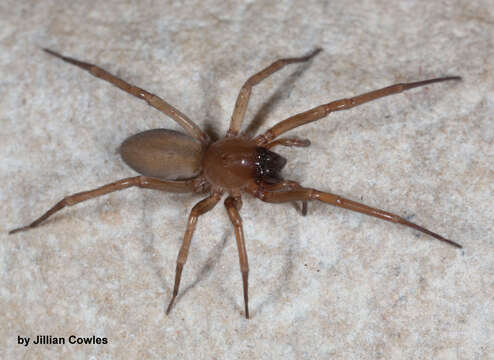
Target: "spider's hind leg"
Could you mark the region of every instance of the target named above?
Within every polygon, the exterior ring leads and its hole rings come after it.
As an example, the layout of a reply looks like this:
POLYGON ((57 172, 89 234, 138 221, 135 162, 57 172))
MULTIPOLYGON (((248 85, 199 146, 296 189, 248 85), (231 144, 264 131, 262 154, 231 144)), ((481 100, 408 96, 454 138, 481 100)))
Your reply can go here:
POLYGON ((50 49, 44 48, 43 51, 66 62, 76 66, 87 71, 94 76, 110 83, 124 91, 138 98, 146 101, 151 106, 168 116, 175 121, 190 135, 205 145, 209 144, 209 136, 201 130, 195 123, 184 114, 174 107, 159 97, 125 81, 106 71, 100 67, 90 63, 85 62, 69 57, 60 54, 50 49))
POLYGON ((125 189, 131 187, 135 187, 153 189, 170 192, 198 192, 199 188, 195 179, 179 181, 169 181, 156 179, 144 176, 137 176, 119 180, 115 182, 87 191, 76 193, 65 197, 58 202, 42 215, 28 225, 11 230, 8 234, 13 234, 19 232, 28 230, 36 227, 42 223, 52 215, 66 207, 113 192, 125 189))

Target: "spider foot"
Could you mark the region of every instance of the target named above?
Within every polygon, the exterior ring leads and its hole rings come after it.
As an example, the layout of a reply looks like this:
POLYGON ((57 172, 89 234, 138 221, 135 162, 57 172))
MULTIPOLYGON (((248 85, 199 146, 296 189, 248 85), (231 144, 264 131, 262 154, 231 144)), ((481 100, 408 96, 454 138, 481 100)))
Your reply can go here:
POLYGON ((172 298, 166 310, 166 315, 169 315, 170 312, 173 304, 176 297, 175 293, 172 297, 172 298))
POLYGON ((29 225, 17 228, 14 229, 9 231, 8 234, 11 235, 17 233, 17 232, 26 231, 30 229, 36 227, 31 224, 29 225))

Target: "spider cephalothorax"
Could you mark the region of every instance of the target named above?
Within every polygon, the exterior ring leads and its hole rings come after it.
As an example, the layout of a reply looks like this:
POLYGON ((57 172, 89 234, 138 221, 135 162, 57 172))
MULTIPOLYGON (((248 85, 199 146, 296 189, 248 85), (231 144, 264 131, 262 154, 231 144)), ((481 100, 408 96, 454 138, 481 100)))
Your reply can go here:
POLYGON ((281 177, 279 173, 286 163, 286 159, 279 155, 263 147, 258 146, 253 140, 242 137, 230 137, 218 141, 210 145, 207 149, 205 153, 203 165, 204 169, 204 175, 208 182, 217 187, 230 192, 241 190, 249 185, 253 181, 260 183, 275 184, 281 182, 281 177))
POLYGON ((445 77, 410 83, 397 84, 350 98, 334 101, 285 119, 255 138, 250 138, 239 133, 253 86, 288 64, 307 61, 320 52, 320 48, 305 57, 281 59, 249 78, 240 90, 227 134, 222 140, 211 143, 208 135, 186 116, 159 97, 122 80, 94 65, 61 55, 51 50, 44 49, 47 53, 88 71, 93 75, 109 82, 130 94, 142 99, 180 124, 188 135, 165 129, 154 129, 131 136, 124 141, 120 149, 123 160, 133 169, 142 175, 123 179, 92 190, 74 194, 63 199, 29 225, 12 230, 10 234, 36 227, 47 218, 61 209, 95 197, 134 186, 172 192, 210 192, 209 196, 196 204, 191 211, 182 245, 178 254, 173 295, 166 312, 170 311, 178 293, 183 268, 186 260, 198 217, 210 210, 219 202, 224 193, 229 194, 224 203, 235 230, 242 276, 245 314, 249 318, 248 299, 248 275, 249 269, 241 219, 239 213, 242 203, 241 196, 243 191, 265 202, 277 203, 303 201, 302 213, 306 214, 306 201, 314 200, 355 211, 413 228, 432 237, 460 248, 458 244, 394 214, 365 205, 330 193, 303 187, 296 182, 282 179, 280 173, 287 160, 269 149, 278 146, 291 146, 306 147, 310 145, 309 140, 294 138, 277 138, 282 134, 292 129, 322 118, 335 111, 348 109, 379 98, 431 83, 461 79, 457 77, 445 77))

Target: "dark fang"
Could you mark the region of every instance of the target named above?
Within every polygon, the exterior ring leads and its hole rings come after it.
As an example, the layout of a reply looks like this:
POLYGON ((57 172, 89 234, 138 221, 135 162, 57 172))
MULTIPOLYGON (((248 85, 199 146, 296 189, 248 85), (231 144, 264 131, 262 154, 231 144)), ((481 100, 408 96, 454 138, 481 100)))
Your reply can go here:
POLYGON ((256 159, 255 163, 256 167, 256 172, 255 176, 257 182, 262 181, 269 184, 275 184, 280 182, 281 180, 280 172, 285 165, 287 160, 281 156, 262 147, 258 147, 256 150, 256 159))

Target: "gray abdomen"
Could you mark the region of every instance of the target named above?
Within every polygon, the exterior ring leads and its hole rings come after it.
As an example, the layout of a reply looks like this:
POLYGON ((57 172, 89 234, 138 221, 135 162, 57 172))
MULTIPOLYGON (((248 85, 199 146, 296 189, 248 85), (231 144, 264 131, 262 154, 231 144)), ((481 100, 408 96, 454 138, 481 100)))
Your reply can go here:
POLYGON ((120 153, 125 163, 140 174, 151 177, 169 180, 174 180, 192 178, 198 175, 202 170, 202 163, 204 152, 203 146, 193 138, 189 136, 176 131, 164 129, 154 129, 139 133, 128 138, 124 141, 120 147, 120 153))

